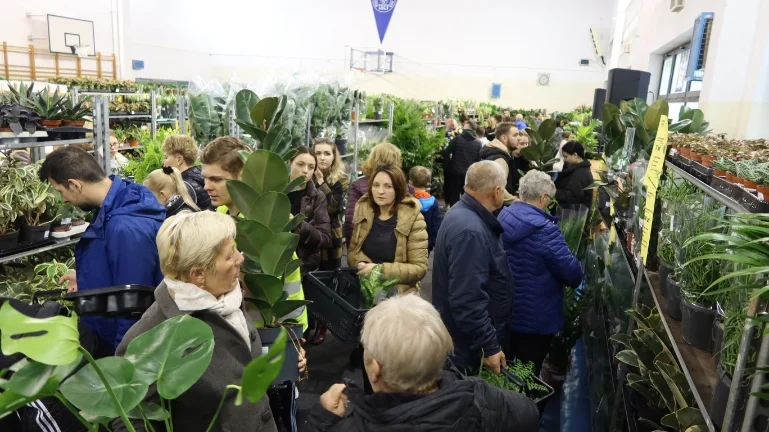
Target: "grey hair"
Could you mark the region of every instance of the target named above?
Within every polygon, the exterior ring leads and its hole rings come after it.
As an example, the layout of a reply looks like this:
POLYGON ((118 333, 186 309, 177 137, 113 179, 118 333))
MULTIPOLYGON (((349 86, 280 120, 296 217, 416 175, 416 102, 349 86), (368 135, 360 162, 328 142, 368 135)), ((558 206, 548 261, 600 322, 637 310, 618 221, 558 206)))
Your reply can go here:
POLYGON ((538 200, 542 194, 546 194, 551 197, 554 197, 556 192, 556 188, 549 175, 541 171, 535 170, 531 170, 521 178, 519 188, 519 195, 522 200, 526 202, 534 202, 538 200))
POLYGON ((483 192, 498 186, 504 189, 507 181, 505 172, 500 165, 492 161, 481 161, 475 163, 470 166, 467 172, 465 182, 465 189, 477 192, 483 192))

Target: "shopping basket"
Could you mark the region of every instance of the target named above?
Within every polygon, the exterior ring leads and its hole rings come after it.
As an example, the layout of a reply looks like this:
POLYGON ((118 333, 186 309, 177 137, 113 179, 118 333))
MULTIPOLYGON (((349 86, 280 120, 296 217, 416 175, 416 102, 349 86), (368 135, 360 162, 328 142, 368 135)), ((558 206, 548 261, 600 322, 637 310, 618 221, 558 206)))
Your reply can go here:
POLYGON ((318 271, 309 273, 307 277, 308 282, 304 287, 305 299, 313 301, 308 310, 311 316, 321 324, 327 327, 337 338, 346 343, 358 342, 367 309, 361 309, 361 289, 356 268, 344 268, 332 271, 318 271))

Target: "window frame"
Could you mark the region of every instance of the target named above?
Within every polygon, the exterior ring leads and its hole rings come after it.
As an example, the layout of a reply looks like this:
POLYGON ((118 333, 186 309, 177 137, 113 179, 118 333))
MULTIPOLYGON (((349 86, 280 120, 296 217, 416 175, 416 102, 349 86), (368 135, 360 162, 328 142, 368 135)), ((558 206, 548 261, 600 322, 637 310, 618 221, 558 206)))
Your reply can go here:
POLYGON ((660 83, 657 89, 657 100, 661 99, 666 100, 670 103, 683 103, 685 105, 691 102, 699 102, 700 91, 691 91, 692 80, 686 80, 685 88, 683 92, 673 93, 675 81, 676 71, 675 67, 678 56, 685 52, 690 52, 691 42, 688 43, 668 52, 663 55, 663 60, 660 67, 660 83), (671 58, 671 65, 669 75, 667 78, 663 75, 666 61, 671 58), (660 94, 664 84, 667 86, 667 94, 660 94))

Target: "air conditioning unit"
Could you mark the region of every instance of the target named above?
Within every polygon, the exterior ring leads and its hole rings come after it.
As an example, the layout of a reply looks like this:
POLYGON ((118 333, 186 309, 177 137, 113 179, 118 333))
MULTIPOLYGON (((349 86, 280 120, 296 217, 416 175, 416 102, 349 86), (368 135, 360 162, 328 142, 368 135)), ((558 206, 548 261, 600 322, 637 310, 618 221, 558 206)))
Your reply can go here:
POLYGON ((632 43, 627 43, 626 45, 625 43, 624 49, 625 53, 631 53, 632 47, 632 43))
POLYGON ((684 7, 684 0, 671 0, 670 3, 670 11, 673 12, 677 12, 681 11, 684 7))

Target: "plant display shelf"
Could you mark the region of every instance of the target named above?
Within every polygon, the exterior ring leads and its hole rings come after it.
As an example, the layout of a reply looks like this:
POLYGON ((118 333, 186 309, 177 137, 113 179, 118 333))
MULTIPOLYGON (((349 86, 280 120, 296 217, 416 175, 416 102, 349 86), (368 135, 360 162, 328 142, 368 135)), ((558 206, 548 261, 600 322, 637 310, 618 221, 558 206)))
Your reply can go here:
POLYGON ((361 119, 362 116, 360 102, 356 99, 354 109, 356 114, 354 122, 354 129, 353 150, 352 154, 353 158, 353 162, 351 168, 351 172, 355 174, 358 172, 360 163, 358 156, 361 144, 359 134, 361 124, 381 124, 386 123, 388 130, 388 138, 392 135, 393 129, 394 105, 393 101, 389 102, 388 112, 389 112, 388 118, 380 119, 361 119))
POLYGON ((78 90, 79 95, 99 96, 132 95, 136 96, 137 95, 142 95, 142 93, 138 93, 134 91, 133 92, 127 91, 120 91, 108 92, 96 90, 78 90))
POLYGON ((665 167, 673 172, 678 176, 684 179, 717 201, 735 212, 742 213, 748 213, 751 211, 743 207, 737 200, 725 195, 692 175, 666 159, 665 163, 665 167))
POLYGON ((60 241, 56 241, 52 244, 22 252, 21 252, 3 257, 0 257, 0 264, 16 260, 23 258, 27 256, 33 255, 47 251, 53 250, 62 247, 67 246, 74 245, 79 242, 80 238, 71 238, 67 240, 60 241))
POLYGON ((126 114, 122 115, 120 114, 116 115, 112 115, 112 114, 108 117, 111 119, 139 119, 150 118, 153 116, 149 113, 145 113, 147 114, 126 114))
POLYGON ((91 144, 95 141, 91 138, 83 138, 79 139, 63 140, 44 141, 17 143, 3 143, 0 138, 0 150, 12 150, 19 149, 36 148, 52 146, 61 146, 75 144, 91 144))
POLYGON ((673 349, 691 388, 698 406, 706 420, 710 430, 714 430, 708 411, 715 386, 717 378, 716 370, 713 359, 713 355, 698 349, 684 341, 682 331, 682 323, 673 320, 666 314, 668 300, 661 295, 658 275, 643 268, 643 275, 650 289, 651 294, 657 308, 664 319, 663 324, 667 334, 672 343, 673 349))

